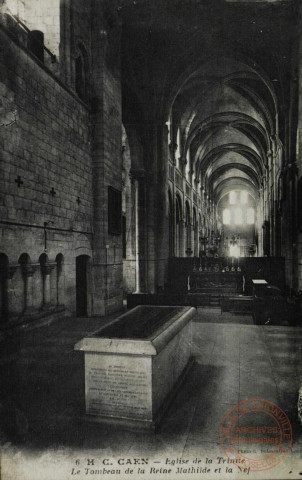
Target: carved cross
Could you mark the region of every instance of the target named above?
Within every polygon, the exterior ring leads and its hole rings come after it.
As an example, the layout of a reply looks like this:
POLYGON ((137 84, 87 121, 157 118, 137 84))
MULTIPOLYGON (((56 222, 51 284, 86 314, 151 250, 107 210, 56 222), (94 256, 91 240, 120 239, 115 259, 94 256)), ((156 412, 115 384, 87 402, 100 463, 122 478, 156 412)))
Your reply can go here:
POLYGON ((16 184, 17 183, 19 189, 24 182, 22 181, 20 176, 18 174, 17 179, 15 179, 16 184))

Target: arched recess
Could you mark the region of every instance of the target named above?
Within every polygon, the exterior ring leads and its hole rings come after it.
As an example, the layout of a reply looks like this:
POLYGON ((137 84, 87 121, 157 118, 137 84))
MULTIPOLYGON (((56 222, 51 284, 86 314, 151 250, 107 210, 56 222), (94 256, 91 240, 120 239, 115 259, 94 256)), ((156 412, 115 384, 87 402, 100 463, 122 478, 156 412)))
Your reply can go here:
POLYGON ((39 276, 37 275, 35 280, 34 285, 35 298, 42 298, 41 304, 36 306, 44 308, 50 306, 50 298, 51 294, 50 285, 50 269, 48 268, 49 264, 49 259, 46 253, 40 254, 39 261, 40 265, 39 276))
POLYGON ((7 255, 3 253, 0 253, 0 319, 1 323, 3 323, 7 321, 9 311, 8 310, 8 298, 7 285, 7 281, 9 262, 7 255))
POLYGON ((75 73, 74 74, 75 78, 74 79, 75 89, 80 99, 85 102, 88 102, 89 96, 89 59, 86 47, 81 41, 78 41, 76 46, 74 66, 75 73))
POLYGON ((177 257, 181 257, 182 255, 182 204, 180 196, 177 193, 176 197, 176 201, 175 204, 176 210, 175 215, 176 213, 176 220, 175 239, 175 252, 177 257))
POLYGON ((80 255, 76 257, 76 316, 89 316, 91 313, 91 287, 90 256, 86 255, 80 255))
POLYGON ((22 253, 19 258, 18 261, 21 267, 22 277, 22 299, 21 303, 22 307, 22 313, 26 314, 27 313, 31 313, 33 310, 33 276, 36 270, 36 266, 32 264, 30 256, 26 253, 22 253))

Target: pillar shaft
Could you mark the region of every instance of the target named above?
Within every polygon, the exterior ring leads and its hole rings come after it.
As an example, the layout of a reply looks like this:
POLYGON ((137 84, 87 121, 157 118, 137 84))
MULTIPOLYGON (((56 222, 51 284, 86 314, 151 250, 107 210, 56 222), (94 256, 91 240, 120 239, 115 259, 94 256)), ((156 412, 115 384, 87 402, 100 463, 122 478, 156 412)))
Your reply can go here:
POLYGON ((122 190, 122 134, 121 111, 121 92, 119 54, 117 46, 119 44, 120 28, 116 18, 106 19, 105 3, 98 0, 92 0, 92 72, 91 79, 94 96, 93 101, 93 112, 91 116, 92 130, 92 154, 94 215, 93 257, 91 272, 93 278, 92 285, 93 306, 92 315, 104 315, 112 310, 119 310, 122 306, 123 295, 122 284, 123 273, 122 250, 122 232, 113 234, 108 228, 108 217, 114 215, 113 211, 108 211, 108 187, 112 188, 118 197, 122 190), (114 43, 110 44, 110 37, 115 39, 114 43), (106 55, 109 48, 110 54, 106 55))
POLYGON ((36 271, 37 265, 29 264, 31 265, 23 265, 22 270, 23 268, 24 284, 24 314, 28 314, 32 313, 33 309, 33 275, 36 271))
POLYGON ((46 264, 42 266, 43 284, 43 307, 46 308, 50 306, 51 302, 51 289, 50 276, 51 272, 55 266, 57 264, 46 264))
POLYGON ((19 267, 19 265, 9 265, 8 270, 6 278, 6 286, 5 284, 7 295, 7 314, 8 320, 12 314, 14 310, 14 294, 13 277, 15 273, 19 267))

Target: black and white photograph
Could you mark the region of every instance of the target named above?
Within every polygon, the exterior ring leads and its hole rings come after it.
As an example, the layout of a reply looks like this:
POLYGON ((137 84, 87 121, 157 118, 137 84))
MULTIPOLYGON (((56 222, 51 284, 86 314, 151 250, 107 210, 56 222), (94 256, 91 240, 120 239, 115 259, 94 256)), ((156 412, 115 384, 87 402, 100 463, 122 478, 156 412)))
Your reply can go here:
POLYGON ((0 480, 301 480, 302 476, 302 0, 0 0, 0 480))

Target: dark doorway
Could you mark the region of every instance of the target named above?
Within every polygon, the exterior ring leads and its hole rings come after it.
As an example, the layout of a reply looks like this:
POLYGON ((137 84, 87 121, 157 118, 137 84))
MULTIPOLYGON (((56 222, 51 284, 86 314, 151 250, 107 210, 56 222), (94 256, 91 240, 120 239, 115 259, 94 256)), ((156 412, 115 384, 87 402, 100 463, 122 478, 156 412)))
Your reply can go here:
POLYGON ((77 316, 87 316, 87 269, 89 257, 85 255, 81 255, 76 258, 76 312, 77 316))
POLYGON ((7 320, 8 312, 8 306, 7 287, 6 282, 7 284, 8 264, 8 258, 5 254, 1 253, 0 254, 0 314, 1 322, 5 322, 7 320))

